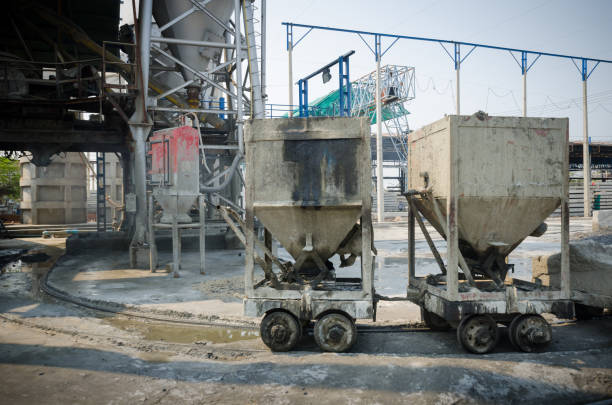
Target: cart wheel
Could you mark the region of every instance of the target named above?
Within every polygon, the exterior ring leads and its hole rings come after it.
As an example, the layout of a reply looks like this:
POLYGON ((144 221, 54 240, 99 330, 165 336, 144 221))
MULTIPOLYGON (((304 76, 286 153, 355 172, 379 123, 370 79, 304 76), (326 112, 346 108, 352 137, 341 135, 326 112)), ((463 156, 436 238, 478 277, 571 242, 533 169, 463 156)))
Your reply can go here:
POLYGON ((260 334, 263 341, 271 350, 280 352, 292 350, 301 338, 301 326, 295 317, 288 312, 280 310, 268 313, 263 319, 260 325, 260 334))
POLYGON ((603 315, 604 308, 595 307, 577 303, 575 305, 575 313, 576 319, 581 320, 589 320, 595 317, 599 317, 603 315))
POLYGON ((496 322, 490 315, 470 315, 462 319, 457 329, 457 337, 459 342, 467 351, 478 354, 482 354, 487 353, 493 350, 497 343, 499 334, 496 322))
POLYGON ((357 331, 354 322, 348 317, 339 313, 330 313, 320 318, 315 324, 314 329, 314 337, 317 344, 323 351, 338 352, 343 352, 347 351, 353 346, 356 341, 357 335, 357 331))
POLYGON ((509 327, 509 333, 510 341, 516 349, 525 352, 533 352, 543 348, 552 341, 552 329, 546 320, 539 315, 518 315, 512 322, 509 327))
POLYGON ((434 313, 429 311, 421 306, 421 316, 424 322, 428 328, 434 331, 447 331, 451 329, 451 326, 446 320, 434 313))

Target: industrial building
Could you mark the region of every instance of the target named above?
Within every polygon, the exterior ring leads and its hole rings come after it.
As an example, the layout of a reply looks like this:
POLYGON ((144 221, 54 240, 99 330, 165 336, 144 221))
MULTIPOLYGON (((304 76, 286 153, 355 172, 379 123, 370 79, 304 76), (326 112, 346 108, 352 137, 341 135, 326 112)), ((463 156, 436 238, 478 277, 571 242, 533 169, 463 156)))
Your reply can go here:
POLYGON ((58 380, 35 388, 52 402, 223 402, 334 402, 353 386, 364 390, 364 402, 380 402, 410 402, 420 394, 426 404, 452 401, 501 402, 536 401, 586 402, 612 399, 612 142, 591 142, 588 123, 590 74, 612 67, 612 58, 394 33, 278 20, 280 5, 266 0, 89 0, 7 2, 0 27, 0 152, 19 169, 15 175, 0 174, 0 182, 19 175, 19 198, 0 196, 0 316, 7 329, 0 336, 0 364, 7 398, 32 400, 17 378, 23 370, 58 380), (516 115, 466 110, 463 65, 477 51, 509 54, 520 67, 523 97, 516 115), (536 115, 528 102, 528 74, 539 59, 567 61, 578 69, 581 88, 582 141, 576 141, 568 117, 536 115), (430 45, 451 59, 453 107, 425 125, 413 125, 419 99, 418 66, 407 53, 399 62, 386 54, 399 43, 430 45), (300 54, 306 42, 324 37, 337 54, 332 60, 300 54), (272 65, 286 67, 288 82, 281 87, 269 73, 272 65), (558 366, 575 379, 569 389, 552 369, 558 366), (372 58, 369 68, 354 60, 363 53, 372 58), (270 56, 270 46, 282 48, 283 60, 270 56), (53 388, 60 378, 71 383, 65 391, 53 388), (271 15, 283 34, 270 30, 271 15), (132 388, 125 376, 139 381, 132 388))

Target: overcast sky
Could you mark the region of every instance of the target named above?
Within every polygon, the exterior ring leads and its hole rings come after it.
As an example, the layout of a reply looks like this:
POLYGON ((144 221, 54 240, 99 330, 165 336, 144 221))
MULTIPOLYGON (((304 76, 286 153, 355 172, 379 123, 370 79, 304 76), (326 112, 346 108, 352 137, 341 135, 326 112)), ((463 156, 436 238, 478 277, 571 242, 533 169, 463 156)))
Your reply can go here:
MULTIPOLYGON (((416 1, 315 0, 309 1, 268 0, 268 37, 267 42, 268 94, 270 103, 288 104, 287 58, 284 21, 298 23, 339 27, 369 31, 454 40, 612 60, 612 0, 509 0, 438 0, 416 1)), ((409 104, 411 128, 415 129, 454 112, 455 75, 451 59, 437 43, 400 40, 383 57, 382 64, 390 64, 414 66, 416 71, 416 98, 409 104)), ((478 48, 463 62, 461 72, 461 112, 468 115, 481 109, 493 115, 521 115, 522 101, 522 81, 520 68, 508 52, 496 51, 478 48)), ((582 85, 579 72, 570 60, 542 56, 528 73, 528 112, 530 116, 570 117, 570 138, 582 138, 582 85)), ((376 69, 374 57, 359 37, 351 34, 313 31, 294 49, 294 82, 351 49, 357 52, 351 59, 351 80, 358 78, 376 69)), ((589 129, 592 140, 612 142, 612 64, 599 64, 588 81, 589 107, 589 129)), ((313 100, 337 88, 337 73, 334 69, 332 80, 323 86, 320 79, 311 80, 309 98, 313 100)), ((305 30, 296 29, 293 34, 297 40, 305 30)), ((297 105, 297 87, 294 85, 294 101, 297 105)))

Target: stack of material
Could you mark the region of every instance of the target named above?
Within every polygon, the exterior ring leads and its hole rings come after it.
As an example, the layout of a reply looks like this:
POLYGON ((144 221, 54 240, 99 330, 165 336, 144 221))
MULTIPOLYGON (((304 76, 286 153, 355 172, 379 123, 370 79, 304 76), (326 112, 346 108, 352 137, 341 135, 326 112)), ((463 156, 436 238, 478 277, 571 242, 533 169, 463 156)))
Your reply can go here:
MULTIPOLYGON (((585 293, 612 296, 612 236, 593 239, 585 239, 570 243, 570 285, 572 290, 580 291, 585 293)), ((539 279, 545 286, 560 287, 560 273, 561 253, 547 256, 539 256, 532 261, 532 276, 534 280, 539 279)))

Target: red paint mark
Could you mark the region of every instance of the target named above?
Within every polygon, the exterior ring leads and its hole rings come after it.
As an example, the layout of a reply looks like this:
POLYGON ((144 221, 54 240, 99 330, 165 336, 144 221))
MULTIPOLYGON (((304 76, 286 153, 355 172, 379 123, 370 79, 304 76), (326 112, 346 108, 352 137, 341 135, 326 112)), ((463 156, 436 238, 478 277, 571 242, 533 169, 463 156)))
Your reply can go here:
POLYGON ((158 131, 151 136, 152 173, 160 174, 164 173, 164 169, 168 163, 168 154, 171 167, 171 172, 177 172, 179 161, 198 161, 199 136, 197 130, 188 126, 184 126, 160 131, 158 131))
POLYGON ((536 134, 540 136, 545 137, 548 135, 549 131, 548 129, 535 129, 536 134))
POLYGON ((516 143, 513 141, 507 141, 508 144, 510 144, 514 145, 516 143))

